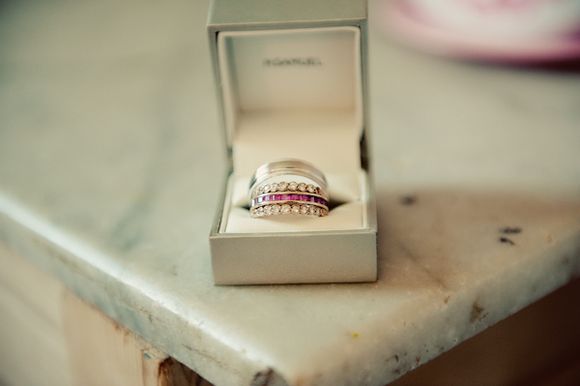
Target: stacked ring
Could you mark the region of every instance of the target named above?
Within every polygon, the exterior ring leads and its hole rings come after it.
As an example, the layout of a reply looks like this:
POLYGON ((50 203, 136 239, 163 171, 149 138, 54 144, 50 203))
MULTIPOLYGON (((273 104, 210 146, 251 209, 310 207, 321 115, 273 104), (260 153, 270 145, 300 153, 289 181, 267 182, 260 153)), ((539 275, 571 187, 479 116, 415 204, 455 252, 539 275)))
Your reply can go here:
POLYGON ((322 173, 312 165, 303 161, 295 160, 284 160, 266 164, 257 169, 250 183, 250 216, 255 217, 262 217, 276 215, 296 215, 322 217, 327 215, 329 210, 328 206, 329 198, 326 192, 326 179, 322 173), (284 177, 290 180, 290 182, 279 180, 284 177), (300 177, 306 181, 299 181, 297 177, 300 177), (291 181, 294 177, 298 181, 291 181))

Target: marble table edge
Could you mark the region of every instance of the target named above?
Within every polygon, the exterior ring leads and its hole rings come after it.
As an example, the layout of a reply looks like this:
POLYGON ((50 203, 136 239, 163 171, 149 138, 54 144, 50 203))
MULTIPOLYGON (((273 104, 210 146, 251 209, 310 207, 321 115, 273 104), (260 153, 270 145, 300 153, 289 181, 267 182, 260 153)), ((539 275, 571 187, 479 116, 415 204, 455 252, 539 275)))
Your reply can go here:
POLYGON ((416 315, 418 316, 411 324, 407 324, 402 333, 398 329, 395 335, 383 334, 384 341, 401 342, 396 346, 384 347, 380 353, 359 353, 357 360, 359 367, 351 372, 352 378, 343 378, 340 370, 336 368, 344 364, 339 363, 329 366, 328 373, 335 374, 335 378, 325 379, 324 383, 317 380, 322 370, 318 368, 318 373, 301 373, 299 369, 285 369, 279 372, 284 375, 291 374, 285 378, 289 385, 372 385, 381 386, 389 383, 446 352, 470 338, 521 310, 580 276, 580 234, 575 233, 551 249, 554 259, 543 259, 540 268, 527 275, 526 280, 529 285, 524 287, 519 286, 521 273, 517 264, 510 266, 499 275, 490 275, 483 278, 473 289, 461 293, 443 288, 438 295, 439 302, 428 301, 416 315), (501 310, 487 308, 487 302, 503 297, 507 289, 510 296, 501 310), (373 374, 363 365, 378 356, 382 358, 383 369, 373 374), (513 283, 512 288, 495 285, 495 281, 505 283, 513 283), (448 331, 448 334, 433 334, 432 331, 448 331), (450 335, 456 336, 452 340, 448 339, 450 335), (459 317, 449 317, 455 313, 459 317), (417 345, 410 342, 422 342, 417 345))
MULTIPOLYGON (((0 194, 0 239, 17 252, 57 277, 76 294, 153 345, 177 359, 211 381, 219 385, 315 385, 316 375, 301 371, 307 369, 277 368, 274 364, 246 355, 237 355, 242 348, 237 348, 217 335, 211 336, 197 324, 180 316, 176 311, 166 306, 165 321, 151 311, 160 305, 145 293, 134 288, 110 271, 103 271, 99 265, 98 253, 60 230, 35 216, 15 200, 0 194), (190 341, 184 341, 179 334, 168 334, 163 327, 168 324, 179 325, 189 332, 190 341), (108 284, 120 281, 126 284, 121 292, 117 286, 108 284), (203 348, 197 344, 203 341, 203 348)), ((430 342, 419 347, 389 347, 383 350, 384 368, 378 380, 375 373, 371 380, 363 367, 352 372, 352 381, 362 381, 366 384, 378 385, 390 382, 423 364, 565 284, 580 274, 580 235, 574 234, 567 241, 553 248, 554 259, 545 259, 543 269, 534 270, 534 277, 527 278, 532 288, 515 289, 507 313, 488 313, 485 308, 485 299, 501 296, 504 289, 493 285, 493 281, 501 278, 493 277, 485 278, 477 288, 459 296, 442 292, 441 304, 431 304, 431 312, 424 312, 412 328, 404 329, 408 337, 399 337, 400 341, 410 340, 430 342), (451 329, 461 338, 445 343, 445 336, 434 339, 430 331, 438 325, 451 329), (464 315, 463 319, 457 317, 452 324, 448 318, 450 312, 464 315), (551 279, 546 281, 542 275, 550 273, 551 279)), ((504 271, 501 280, 508 283, 519 274, 516 267, 504 271)), ((323 383, 337 385, 340 380, 331 376, 323 383)), ((358 362, 364 363, 364 353, 359 353, 358 362)))
POLYGON ((219 335, 210 335, 207 330, 201 330, 201 320, 193 322, 180 316, 177 312, 169 307, 165 307, 167 320, 162 320, 152 312, 155 307, 160 307, 155 300, 142 291, 138 290, 110 271, 103 270, 99 265, 100 253, 35 216, 17 201, 0 193, 0 242, 5 243, 7 247, 61 281, 68 289, 93 306, 152 345, 180 361, 204 377, 217 384, 250 384, 254 378, 271 372, 271 368, 260 360, 253 357, 236 355, 241 349, 223 341, 219 335), (187 335, 191 340, 184 341, 179 334, 168 334, 165 326, 171 323, 181 325, 181 331, 190 331, 187 335), (219 358, 230 350, 228 361, 219 358), (122 282, 124 291, 120 291, 118 286, 110 284, 122 282))

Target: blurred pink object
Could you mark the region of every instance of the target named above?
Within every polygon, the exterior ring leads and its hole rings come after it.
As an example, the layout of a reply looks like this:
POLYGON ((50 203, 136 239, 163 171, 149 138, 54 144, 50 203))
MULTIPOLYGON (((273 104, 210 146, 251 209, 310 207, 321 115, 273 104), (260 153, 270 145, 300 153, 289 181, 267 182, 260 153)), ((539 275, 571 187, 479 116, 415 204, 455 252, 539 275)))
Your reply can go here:
POLYGON ((580 0, 396 0, 384 1, 377 2, 379 16, 389 30, 413 46, 432 53, 477 60, 505 62, 539 62, 560 61, 580 58, 580 0))

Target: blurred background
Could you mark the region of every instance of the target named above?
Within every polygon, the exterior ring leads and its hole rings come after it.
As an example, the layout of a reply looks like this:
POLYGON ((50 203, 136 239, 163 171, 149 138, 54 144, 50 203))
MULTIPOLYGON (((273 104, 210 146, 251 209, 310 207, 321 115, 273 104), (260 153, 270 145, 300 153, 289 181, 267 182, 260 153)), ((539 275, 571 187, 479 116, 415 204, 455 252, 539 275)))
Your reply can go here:
MULTIPOLYGON (((371 144, 375 165, 388 167, 391 181, 408 184, 482 184, 488 189, 507 187, 579 191, 577 152, 580 145, 580 97, 578 19, 578 0, 504 0, 448 0, 434 6, 429 0, 380 1, 370 1, 370 105, 373 140, 371 144)), ((73 3, 65 2, 1 2, 0 33, 1 66, 0 115, 2 122, 0 149, 8 158, 34 168, 57 162, 51 166, 65 169, 85 166, 87 175, 101 171, 103 157, 120 160, 126 152, 143 155, 163 144, 175 143, 188 148, 193 159, 171 160, 175 155, 159 155, 160 160, 178 168, 180 162, 197 161, 196 155, 215 165, 226 165, 205 28, 208 1, 189 2, 176 0, 165 4, 126 2, 73 3), (76 164, 63 164, 51 157, 48 149, 78 158, 76 164), (75 144, 75 149, 67 147, 67 140, 75 144)), ((129 161, 118 165, 130 176, 135 166, 129 161)), ((11 175, 13 168, 5 163, 0 170, 11 175)), ((213 175, 196 169, 202 179, 213 175)))

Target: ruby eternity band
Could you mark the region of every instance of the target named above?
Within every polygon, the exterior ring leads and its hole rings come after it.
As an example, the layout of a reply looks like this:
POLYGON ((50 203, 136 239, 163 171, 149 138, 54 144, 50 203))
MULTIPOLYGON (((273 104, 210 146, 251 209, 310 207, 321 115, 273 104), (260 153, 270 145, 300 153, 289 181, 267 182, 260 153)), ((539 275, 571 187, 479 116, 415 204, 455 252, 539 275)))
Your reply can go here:
POLYGON ((327 193, 327 184, 326 179, 322 172, 309 163, 300 160, 288 159, 264 164, 257 169, 250 182, 250 215, 255 218, 277 215, 291 215, 321 217, 328 215, 329 209, 329 197, 327 193))

